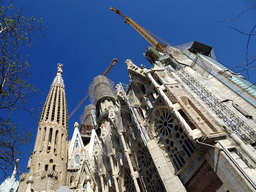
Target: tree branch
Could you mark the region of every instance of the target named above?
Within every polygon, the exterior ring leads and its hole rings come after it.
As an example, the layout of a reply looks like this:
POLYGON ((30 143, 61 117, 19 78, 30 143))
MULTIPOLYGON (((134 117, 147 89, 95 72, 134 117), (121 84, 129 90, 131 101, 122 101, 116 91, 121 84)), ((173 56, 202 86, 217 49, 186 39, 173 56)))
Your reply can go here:
MULTIPOLYGON (((231 28, 244 35, 248 35, 250 34, 245 33, 240 30, 237 29, 237 28, 229 26, 229 28, 231 28)), ((256 35, 256 33, 252 34, 251 35, 252 36, 256 35)))
POLYGON ((227 22, 232 21, 238 18, 243 15, 243 14, 251 9, 255 8, 256 6, 256 5, 254 5, 250 7, 244 11, 236 17, 232 19, 228 20, 220 21, 222 20, 216 20, 219 22, 227 22))

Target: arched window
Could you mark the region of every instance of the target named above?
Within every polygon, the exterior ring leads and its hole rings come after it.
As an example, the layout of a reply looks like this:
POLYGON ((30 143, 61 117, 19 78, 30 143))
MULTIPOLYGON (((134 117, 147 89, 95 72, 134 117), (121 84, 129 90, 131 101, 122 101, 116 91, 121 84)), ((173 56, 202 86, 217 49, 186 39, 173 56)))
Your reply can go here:
POLYGON ((78 138, 75 142, 75 148, 77 148, 79 144, 78 142, 78 138))
POLYGON ((71 186, 74 181, 74 177, 72 175, 70 178, 70 184, 71 186))
POLYGON ((56 165, 53 165, 53 171, 55 171, 56 167, 56 165))

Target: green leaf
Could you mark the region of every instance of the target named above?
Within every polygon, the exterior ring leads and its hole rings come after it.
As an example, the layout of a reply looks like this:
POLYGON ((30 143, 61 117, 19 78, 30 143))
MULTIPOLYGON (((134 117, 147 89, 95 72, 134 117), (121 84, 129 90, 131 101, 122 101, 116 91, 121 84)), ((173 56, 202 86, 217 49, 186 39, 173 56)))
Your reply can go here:
POLYGON ((14 21, 11 19, 9 21, 9 25, 12 25, 14 21))

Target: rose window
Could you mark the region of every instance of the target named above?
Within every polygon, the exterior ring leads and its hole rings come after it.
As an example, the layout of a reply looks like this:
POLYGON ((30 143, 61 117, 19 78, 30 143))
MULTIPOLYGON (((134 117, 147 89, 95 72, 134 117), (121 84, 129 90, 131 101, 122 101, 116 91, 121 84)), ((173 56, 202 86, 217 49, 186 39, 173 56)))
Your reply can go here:
POLYGON ((155 114, 156 116, 156 130, 155 130, 158 134, 159 135, 164 136, 168 136, 170 134, 173 127, 173 116, 168 109, 164 108, 160 108, 162 109, 158 109, 155 114))
POLYGON ((193 153, 195 149, 194 145, 187 136, 187 135, 183 130, 183 129, 180 125, 178 120, 172 113, 170 109, 164 106, 155 109, 153 114, 154 114, 155 131, 156 135, 160 138, 159 143, 162 149, 167 153, 169 158, 177 171, 182 168, 184 164, 189 158, 193 153))

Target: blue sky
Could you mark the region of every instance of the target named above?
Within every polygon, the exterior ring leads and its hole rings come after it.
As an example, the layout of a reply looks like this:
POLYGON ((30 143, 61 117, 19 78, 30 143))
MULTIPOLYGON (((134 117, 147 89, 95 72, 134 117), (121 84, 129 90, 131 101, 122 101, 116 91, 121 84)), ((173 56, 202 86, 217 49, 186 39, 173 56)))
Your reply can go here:
MULTIPOLYGON (((127 1, 113 0, 96 1, 92 0, 40 0, 36 1, 28 0, 15 0, 14 6, 20 3, 24 6, 23 14, 27 16, 33 15, 37 18, 41 18, 48 27, 44 29, 47 40, 39 36, 36 40, 36 44, 23 50, 24 54, 29 56, 29 64, 33 65, 31 83, 43 94, 30 97, 30 105, 38 105, 42 108, 46 98, 51 84, 56 74, 57 63, 63 63, 63 75, 66 91, 68 114, 72 111, 88 91, 88 87, 94 77, 104 72, 110 64, 113 58, 118 57, 119 61, 106 76, 116 83, 122 82, 128 85, 129 81, 124 61, 130 58, 136 65, 145 64, 149 69, 150 65, 142 55, 149 43, 130 26, 124 23, 124 19, 108 9, 113 6, 142 26, 173 45, 180 45, 195 40, 213 47, 218 61, 230 68, 243 64, 245 60, 247 37, 228 27, 235 27, 249 34, 256 22, 255 8, 249 11, 238 19, 228 22, 218 22, 218 20, 228 20, 233 18, 249 7, 253 5, 253 1, 239 0, 199 0, 195 1, 185 0, 142 0, 138 1, 134 0, 127 1)), ((28 151, 33 151, 37 128, 37 124, 26 124, 25 129, 32 129, 34 136, 28 146, 19 148, 23 152, 20 164, 20 173, 25 172, 28 159, 28 151)), ((73 115, 69 122, 69 140, 72 136, 75 121, 80 123, 79 118, 83 111, 84 107, 91 102, 88 98, 77 112, 73 115)), ((24 113, 17 113, 16 121, 30 122, 35 120, 31 119, 24 113)), ((255 39, 252 35, 249 50, 249 57, 256 52, 255 39)), ((255 70, 251 70, 250 75, 250 81, 256 83, 255 70)))

